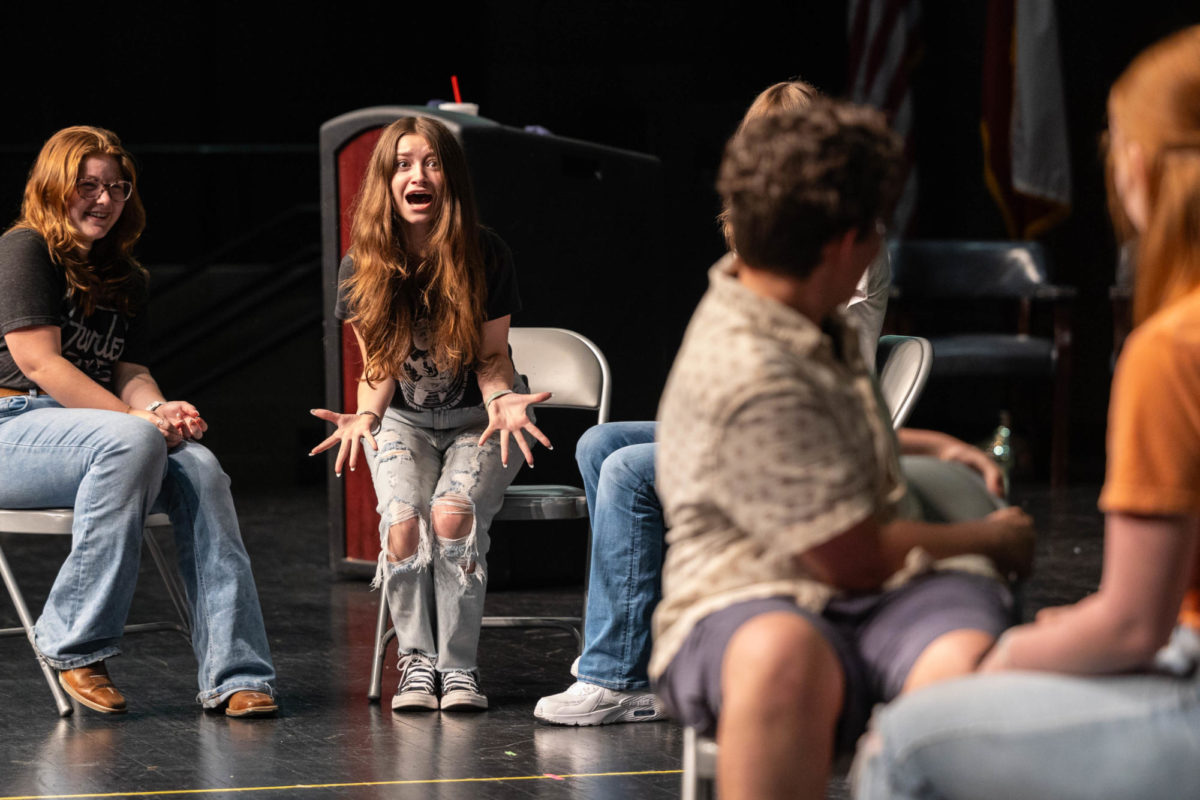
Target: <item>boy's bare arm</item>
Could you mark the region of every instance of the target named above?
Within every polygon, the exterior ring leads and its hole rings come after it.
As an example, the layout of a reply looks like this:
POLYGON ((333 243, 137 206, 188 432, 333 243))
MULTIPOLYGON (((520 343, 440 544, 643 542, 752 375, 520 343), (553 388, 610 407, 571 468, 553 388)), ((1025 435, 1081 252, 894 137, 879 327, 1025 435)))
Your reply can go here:
POLYGON ((1017 507, 1006 507, 978 520, 944 524, 898 519, 882 525, 873 517, 869 517, 837 536, 796 556, 797 563, 812 577, 846 591, 856 592, 876 589, 891 575, 903 566, 909 552, 915 547, 921 547, 936 559, 966 554, 977 554, 989 557, 1003 574, 1028 575, 1032 565, 1034 532, 1031 518, 1017 507))

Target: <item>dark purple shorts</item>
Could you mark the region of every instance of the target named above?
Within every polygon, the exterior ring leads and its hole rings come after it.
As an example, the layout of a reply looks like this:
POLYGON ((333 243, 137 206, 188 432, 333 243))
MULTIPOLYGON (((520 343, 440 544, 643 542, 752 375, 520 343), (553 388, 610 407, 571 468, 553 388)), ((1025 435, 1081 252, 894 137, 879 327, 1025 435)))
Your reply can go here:
POLYGON ((895 590, 878 594, 833 599, 819 615, 800 608, 789 598, 770 598, 743 602, 706 616, 693 628, 655 687, 671 714, 682 723, 712 736, 721 710, 721 665, 729 640, 744 623, 759 615, 781 611, 792 612, 808 620, 832 646, 841 664, 846 684, 842 712, 838 724, 837 741, 839 752, 851 752, 875 704, 888 701, 898 695, 913 664, 929 644, 945 633, 962 629, 980 630, 997 636, 1012 623, 1013 603, 1009 589, 994 580, 964 573, 946 572, 924 575, 895 590))

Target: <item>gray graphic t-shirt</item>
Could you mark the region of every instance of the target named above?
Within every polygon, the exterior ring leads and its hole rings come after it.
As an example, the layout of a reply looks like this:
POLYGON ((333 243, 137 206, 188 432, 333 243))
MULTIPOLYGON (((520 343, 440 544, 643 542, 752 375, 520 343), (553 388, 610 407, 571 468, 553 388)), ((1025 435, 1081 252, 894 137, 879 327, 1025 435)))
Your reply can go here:
MULTIPOLYGON (((65 275, 62 267, 52 261, 44 240, 35 232, 23 229, 9 232, 0 238, 0 336, 21 328, 42 325, 55 325, 61 328, 61 352, 66 359, 102 385, 111 388, 114 365, 118 360, 144 364, 145 354, 143 345, 144 313, 131 318, 111 308, 97 307, 89 317, 67 297, 65 275)), ((4 340, 0 337, 0 387, 21 390, 38 388, 17 367, 4 340)), ((143 296, 134 306, 145 308, 143 296)))
MULTIPOLYGON (((393 395, 392 406, 406 410, 446 410, 479 406, 482 400, 473 370, 443 371, 438 369, 429 352, 429 326, 427 320, 418 320, 413 330, 413 350, 403 366, 402 375, 396 376, 399 390, 393 395)), ((485 313, 488 319, 495 319, 520 311, 521 305, 511 251, 500 237, 488 229, 480 228, 480 245, 484 262, 486 285, 485 313)), ((335 315, 343 321, 351 317, 344 288, 345 281, 353 275, 353 260, 348 254, 341 262, 338 277, 339 289, 335 315)))

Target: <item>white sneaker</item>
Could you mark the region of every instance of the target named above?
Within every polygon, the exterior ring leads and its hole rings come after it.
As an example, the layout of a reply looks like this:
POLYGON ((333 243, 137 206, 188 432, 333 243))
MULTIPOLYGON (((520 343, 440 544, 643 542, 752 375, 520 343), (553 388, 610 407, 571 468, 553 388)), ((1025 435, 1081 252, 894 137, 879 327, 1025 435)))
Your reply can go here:
POLYGON ((441 675, 441 710, 446 711, 471 711, 486 710, 488 706, 488 699, 479 690, 477 679, 473 671, 463 670, 452 670, 441 675))
POLYGON ((564 692, 541 698, 536 705, 534 712, 535 717, 549 723, 562 725, 587 726, 620 723, 653 721, 666 717, 661 701, 653 693, 644 690, 626 691, 613 690, 593 684, 577 681, 564 692))
POLYGON ((402 676, 395 695, 392 700, 392 709, 400 711, 411 710, 438 710, 438 701, 436 690, 436 671, 430 659, 420 653, 410 653, 401 660, 402 676))

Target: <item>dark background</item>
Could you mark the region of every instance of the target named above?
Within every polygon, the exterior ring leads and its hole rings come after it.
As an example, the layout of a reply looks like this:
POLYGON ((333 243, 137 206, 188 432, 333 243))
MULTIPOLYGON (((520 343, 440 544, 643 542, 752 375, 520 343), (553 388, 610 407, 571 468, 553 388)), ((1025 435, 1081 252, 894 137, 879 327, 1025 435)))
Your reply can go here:
MULTIPOLYGON (((317 136, 321 122, 356 108, 451 98, 450 74, 458 74, 465 99, 480 103, 482 115, 511 126, 540 125, 559 135, 654 155, 662 161, 661 186, 610 199, 628 211, 644 204, 663 221, 659 242, 637 242, 620 229, 609 230, 614 252, 652 250, 656 265, 652 291, 622 276, 622 290, 647 292, 660 313, 623 333, 606 354, 615 363, 640 357, 648 334, 674 344, 705 284, 705 268, 724 251, 713 219, 719 206, 711 188, 722 145, 757 91, 776 80, 800 75, 833 96, 842 92, 846 68, 845 3, 763 2, 590 2, 495 0, 481 3, 237 4, 230 3, 114 4, 83 9, 50 4, 6 6, 0 41, 6 111, 0 133, 0 221, 17 217, 24 176, 42 141, 63 125, 86 123, 112 128, 138 158, 149 224, 139 252, 160 287, 154 312, 165 355, 154 367, 169 395, 186 392, 213 422, 211 441, 238 486, 309 484, 318 492, 326 464, 303 455, 324 431, 304 413, 323 399, 317 136)), ((1074 183, 1072 216, 1047 235, 1057 282, 1078 287, 1072 467, 1074 476, 1094 479, 1101 469, 1111 341, 1107 288, 1114 279, 1115 248, 1105 214, 1097 138, 1104 126, 1104 97, 1111 81, 1138 50, 1172 30, 1200 20, 1194 3, 1150 0, 1132 5, 1057 2, 1074 183)), ((917 157, 921 189, 915 237, 1004 238, 1002 221, 983 185, 978 125, 985 3, 924 2, 924 52, 915 79, 917 157)), ((663 358, 657 382, 615 386, 617 418, 651 416, 669 358, 663 358)), ((573 326, 584 332, 604 330, 610 309, 595 303, 573 326)), ((996 423, 990 411, 960 434, 979 439, 996 423)))

